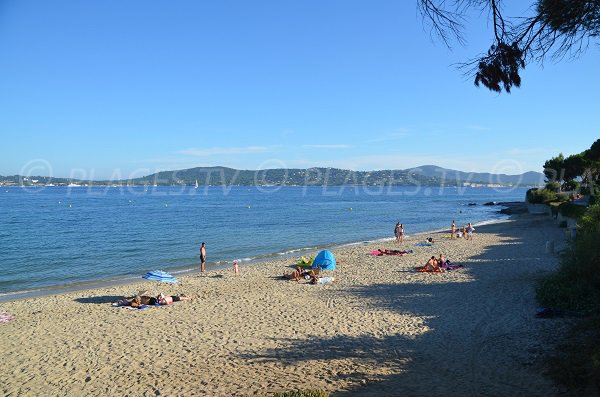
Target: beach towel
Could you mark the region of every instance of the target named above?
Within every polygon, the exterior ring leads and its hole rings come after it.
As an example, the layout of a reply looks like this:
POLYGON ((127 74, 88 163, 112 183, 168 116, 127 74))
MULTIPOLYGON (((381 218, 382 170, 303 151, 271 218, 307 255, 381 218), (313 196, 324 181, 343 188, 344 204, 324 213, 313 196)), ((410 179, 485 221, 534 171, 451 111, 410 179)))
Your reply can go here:
POLYGON ((151 271, 142 276, 144 278, 149 280, 158 281, 169 283, 177 283, 177 281, 175 277, 170 274, 160 270, 154 270, 156 271, 151 271))
MULTIPOLYGON (((158 304, 152 305, 142 305, 138 307, 125 306, 121 305, 122 306, 117 306, 113 304, 113 307, 117 307, 122 309, 133 310, 140 310, 147 309, 153 307, 158 307, 167 306, 165 305, 161 305, 157 303, 158 304)), ((174 302, 174 304, 177 303, 179 302, 174 302)))
POLYGON ((16 318, 8 313, 2 312, 4 313, 0 313, 0 324, 5 323, 7 323, 15 319, 16 318))
POLYGON ((126 309, 131 310, 141 310, 146 309, 152 307, 151 305, 142 305, 138 307, 124 306, 120 306, 118 307, 126 309))
POLYGON ((443 264, 440 266, 446 270, 455 270, 461 268, 465 267, 464 266, 459 264, 443 264))
POLYGON ((425 267, 417 267, 415 270, 418 272, 427 272, 440 273, 442 272, 441 269, 437 268, 434 270, 430 270, 425 267))
POLYGON ((433 246, 433 244, 429 243, 416 243, 415 246, 433 246))

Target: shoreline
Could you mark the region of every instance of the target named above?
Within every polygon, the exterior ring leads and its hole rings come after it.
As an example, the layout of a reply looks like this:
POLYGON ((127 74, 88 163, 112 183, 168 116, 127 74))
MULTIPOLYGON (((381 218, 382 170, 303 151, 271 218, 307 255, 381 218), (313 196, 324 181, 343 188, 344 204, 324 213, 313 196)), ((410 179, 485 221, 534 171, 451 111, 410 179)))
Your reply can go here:
MULTIPOLYGON (((0 303, 42 297, 65 294, 93 289, 108 288, 139 283, 142 276, 127 275, 119 279, 103 279, 84 281, 68 284, 58 285, 25 290, 0 293, 0 303)), ((385 237, 372 239, 330 244, 324 244, 313 247, 292 249, 284 253, 267 253, 248 260, 244 259, 237 259, 242 269, 251 266, 259 266, 264 263, 276 260, 283 260, 310 254, 316 255, 320 250, 334 250, 352 246, 391 242, 395 237, 385 237)), ((148 271, 155 270, 164 270, 177 277, 184 276, 191 276, 201 274, 198 264, 185 265, 184 269, 178 268, 170 269, 148 269, 148 271), (197 266, 197 269, 190 266, 197 266)), ((231 267, 230 262, 214 263, 208 262, 206 273, 225 271, 231 267)), ((449 229, 441 228, 411 234, 406 236, 407 240, 412 236, 420 236, 445 232, 449 233, 449 229)), ((503 207, 497 213, 515 206, 520 206, 521 202, 499 202, 494 207, 503 207)), ((501 222, 504 219, 488 219, 472 224, 477 227, 483 225, 501 222)), ((510 213, 506 214, 506 219, 510 219, 510 213)))

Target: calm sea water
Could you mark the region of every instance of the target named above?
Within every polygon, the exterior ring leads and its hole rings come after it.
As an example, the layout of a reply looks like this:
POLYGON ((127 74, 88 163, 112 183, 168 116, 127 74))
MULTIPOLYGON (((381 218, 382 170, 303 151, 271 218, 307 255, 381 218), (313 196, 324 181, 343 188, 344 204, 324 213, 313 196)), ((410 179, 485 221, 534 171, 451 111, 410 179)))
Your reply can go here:
POLYGON ((160 269, 175 272, 198 268, 199 243, 205 241, 207 245, 209 268, 238 259, 243 259, 242 263, 304 249, 393 237, 394 222, 403 222, 407 235, 449 227, 453 218, 458 225, 500 219, 499 206, 482 206, 487 201, 523 201, 526 189, 381 187, 356 187, 287 187, 283 188, 209 187, 204 188, 154 187, 119 188, 97 187, 1 188, 0 193, 0 295, 10 295, 17 291, 42 289, 101 280, 117 280, 140 276, 150 270, 160 269))

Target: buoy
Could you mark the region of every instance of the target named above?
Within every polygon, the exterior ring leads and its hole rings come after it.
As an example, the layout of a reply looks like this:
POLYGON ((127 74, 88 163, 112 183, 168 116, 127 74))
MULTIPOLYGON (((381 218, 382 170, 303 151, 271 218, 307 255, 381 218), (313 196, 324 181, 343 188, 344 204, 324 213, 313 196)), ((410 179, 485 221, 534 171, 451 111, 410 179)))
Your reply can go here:
POLYGON ((71 206, 73 205, 69 204, 69 208, 73 207, 71 206))
POLYGON ((350 206, 349 211, 352 211, 352 207, 351 208, 350 206))

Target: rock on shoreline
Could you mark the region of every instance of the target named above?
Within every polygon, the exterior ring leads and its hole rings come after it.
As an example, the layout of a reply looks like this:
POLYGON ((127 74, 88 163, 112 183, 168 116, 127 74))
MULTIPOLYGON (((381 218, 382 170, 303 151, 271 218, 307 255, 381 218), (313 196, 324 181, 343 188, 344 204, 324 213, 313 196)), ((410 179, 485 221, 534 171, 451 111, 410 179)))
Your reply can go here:
POLYGON ((527 207, 525 202, 503 202, 498 204, 506 208, 499 210, 499 213, 509 215, 527 213, 527 207))

